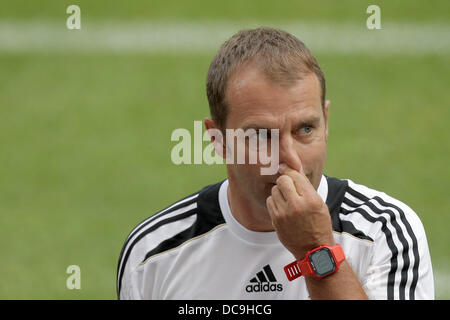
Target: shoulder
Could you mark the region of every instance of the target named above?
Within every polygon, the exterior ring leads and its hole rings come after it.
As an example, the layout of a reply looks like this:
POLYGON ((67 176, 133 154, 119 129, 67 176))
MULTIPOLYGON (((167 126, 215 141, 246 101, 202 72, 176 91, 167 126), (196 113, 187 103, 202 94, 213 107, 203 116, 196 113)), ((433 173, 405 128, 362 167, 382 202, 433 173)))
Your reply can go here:
POLYGON ((424 296, 432 297, 432 290, 430 285, 425 285, 420 279, 432 279, 431 261, 424 227, 419 217, 413 209, 401 201, 385 193, 354 182, 349 179, 339 179, 327 177, 329 191, 327 201, 331 204, 330 213, 332 215, 333 227, 355 235, 360 238, 366 238, 373 242, 373 254, 370 262, 372 274, 382 274, 381 270, 386 266, 386 278, 382 278, 387 284, 387 298, 416 298, 424 296))
POLYGON ((361 184, 356 183, 346 178, 347 184, 346 192, 341 207, 341 212, 348 215, 353 213, 357 214, 369 222, 376 223, 379 227, 376 231, 384 233, 389 232, 398 234, 401 239, 409 237, 413 243, 417 241, 417 235, 424 233, 422 222, 417 214, 413 209, 403 202, 385 193, 366 186, 361 184))
POLYGON ((124 243, 117 266, 117 289, 119 294, 122 282, 125 272, 130 272, 149 257, 177 247, 193 238, 209 231, 218 225, 224 223, 224 219, 220 210, 218 195, 222 181, 205 187, 199 191, 188 196, 155 213, 132 229, 124 243))
POLYGON ((347 221, 357 225, 366 230, 366 236, 373 239, 384 232, 395 231, 403 235, 409 235, 412 239, 416 238, 416 234, 424 232, 422 223, 419 217, 413 209, 403 202, 385 193, 355 182, 349 179, 339 179, 331 177, 327 177, 328 189, 327 203, 330 208, 330 212, 334 218, 340 221, 347 221))

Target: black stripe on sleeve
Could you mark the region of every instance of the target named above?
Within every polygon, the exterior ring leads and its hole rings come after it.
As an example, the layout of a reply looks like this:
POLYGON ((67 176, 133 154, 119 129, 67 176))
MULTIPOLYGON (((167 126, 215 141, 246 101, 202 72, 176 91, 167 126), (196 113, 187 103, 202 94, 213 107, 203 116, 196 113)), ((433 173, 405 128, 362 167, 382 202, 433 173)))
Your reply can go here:
POLYGON ((347 233, 362 240, 366 240, 371 242, 375 241, 370 237, 365 234, 360 230, 356 229, 352 222, 343 220, 340 220, 340 226, 339 230, 333 229, 336 231, 340 233, 347 233))
MULTIPOLYGON (((127 248, 128 245, 133 237, 144 229, 144 228, 157 219, 161 218, 177 210, 187 206, 191 205, 197 201, 197 197, 196 197, 185 202, 181 202, 184 200, 195 195, 196 194, 192 194, 182 199, 176 203, 156 213, 149 218, 141 222, 135 227, 127 238, 122 248, 119 258, 117 268, 117 273, 118 279, 117 290, 119 294, 120 283, 123 273, 129 254, 134 245, 135 245, 136 241, 133 241, 131 245, 127 248), (125 252, 126 248, 128 252, 125 252)), ((140 240, 143 237, 139 237, 140 240)))
POLYGON ((409 236, 411 237, 412 241, 412 249, 414 257, 413 274, 413 278, 411 283, 409 295, 411 299, 415 299, 415 290, 418 280, 419 275, 418 274, 419 264, 420 260, 418 244, 417 238, 414 233, 410 224, 406 218, 405 213, 397 206, 391 203, 386 202, 378 196, 373 199, 382 205, 386 207, 391 207, 398 211, 400 215, 401 220, 405 227, 409 236))
POLYGON ((341 205, 344 199, 348 187, 348 183, 346 180, 342 180, 331 177, 325 176, 327 180, 328 189, 328 193, 326 201, 327 206, 328 206, 331 218, 333 230, 339 233, 347 233, 355 237, 363 240, 367 240, 373 242, 373 239, 360 230, 359 230, 349 221, 342 220, 339 216, 341 209, 341 205))
POLYGON ((197 201, 197 197, 195 197, 185 202, 181 202, 184 200, 195 195, 196 194, 194 194, 179 200, 174 206, 173 204, 165 209, 161 210, 150 217, 143 221, 135 228, 133 230, 130 234, 127 239, 127 242, 137 233, 141 230, 147 225, 156 219, 170 213, 179 209, 187 206, 197 201), (170 207, 173 206, 172 208, 170 207))
MULTIPOLYGON (((405 290, 408 277, 408 270, 410 265, 410 261, 408 253, 409 249, 409 245, 398 222, 395 214, 392 210, 384 209, 382 210, 377 207, 370 201, 367 201, 363 204, 370 208, 372 212, 380 215, 384 213, 389 215, 391 224, 394 228, 396 230, 397 236, 403 248, 401 251, 401 256, 403 260, 403 266, 401 270, 401 274, 399 292, 399 299, 404 300, 405 298, 406 290, 405 290)), ((355 196, 355 190, 349 188, 349 193, 355 196)))
MULTIPOLYGON (((401 270, 401 274, 399 290, 399 299, 406 299, 406 285, 408 282, 408 274, 411 264, 409 255, 409 251, 412 249, 414 256, 413 277, 410 288, 409 295, 409 299, 414 299, 414 293, 418 278, 418 262, 419 256, 418 251, 417 240, 403 211, 395 205, 386 202, 378 196, 370 199, 357 191, 349 187, 348 192, 353 196, 359 199, 374 213, 380 215, 384 213, 388 215, 390 219, 390 222, 396 231, 399 240, 402 246, 401 255, 403 262, 403 266, 401 270), (394 209, 397 211, 400 218, 400 223, 402 223, 411 239, 413 244, 411 248, 405 236, 394 211, 390 209, 380 209, 371 201, 376 201, 383 206, 394 209)), ((387 223, 386 219, 383 223, 387 223)), ((398 249, 396 254, 398 255, 398 249)))
POLYGON ((163 225, 183 219, 184 219, 197 213, 197 208, 188 211, 166 219, 160 221, 152 226, 141 233, 134 239, 129 248, 126 252, 123 258, 122 268, 120 270, 117 286, 118 286, 118 294, 120 294, 121 284, 124 272, 128 258, 131 253, 134 246, 144 237, 148 234, 154 231, 163 225))
POLYGON ((174 211, 184 207, 188 206, 197 201, 197 197, 185 202, 182 201, 191 197, 196 194, 191 195, 186 197, 177 202, 182 202, 177 204, 169 206, 164 209, 159 211, 137 225, 128 236, 122 248, 121 254, 120 255, 117 271, 118 273, 124 253, 124 251, 128 244, 134 236, 149 224, 155 220, 174 211), (171 208, 169 207, 174 206, 171 208))
POLYGON ((387 219, 381 216, 376 218, 373 217, 363 209, 358 207, 361 205, 353 203, 350 199, 345 198, 343 202, 354 209, 348 210, 344 208, 341 208, 343 214, 348 214, 352 213, 357 212, 364 218, 370 222, 374 223, 377 222, 382 222, 381 230, 385 235, 388 246, 392 253, 390 262, 391 266, 390 270, 388 274, 387 285, 387 299, 390 300, 394 299, 395 276, 398 266, 397 258, 398 254, 398 250, 393 240, 392 233, 387 227, 387 219))
MULTIPOLYGON (((132 243, 125 254, 121 269, 118 278, 117 289, 119 299, 120 295, 121 284, 127 260, 130 254, 132 247, 143 237, 155 230, 162 225, 178 220, 183 219, 196 213, 196 219, 193 225, 189 228, 162 242, 154 248, 149 248, 149 250, 141 262, 146 261, 154 255, 172 249, 193 238, 208 232, 220 224, 226 223, 221 212, 218 197, 219 189, 224 181, 208 186, 199 191, 199 196, 192 200, 197 202, 197 208, 191 210, 161 221, 157 223, 153 226, 141 232, 132 243)), ((188 206, 190 202, 185 202, 182 207, 188 206)))
POLYGON ((142 262, 146 261, 153 256, 160 253, 170 250, 179 246, 185 242, 193 238, 204 234, 208 232, 218 225, 225 223, 225 221, 221 212, 218 197, 219 190, 222 183, 220 183, 206 187, 203 189, 198 198, 197 218, 194 224, 186 230, 162 242, 155 248, 149 250, 142 261, 142 262))

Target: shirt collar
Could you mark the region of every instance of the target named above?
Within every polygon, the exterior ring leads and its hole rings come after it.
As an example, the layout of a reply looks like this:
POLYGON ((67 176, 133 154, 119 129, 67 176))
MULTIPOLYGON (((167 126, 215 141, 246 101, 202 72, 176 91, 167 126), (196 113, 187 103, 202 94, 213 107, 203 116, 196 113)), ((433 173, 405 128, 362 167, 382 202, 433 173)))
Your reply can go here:
POLYGON ((320 183, 317 190, 318 193, 322 199, 325 204, 327 199, 328 193, 328 183, 326 177, 323 175, 322 175, 320 183))
MULTIPOLYGON (((231 211, 228 200, 228 178, 222 184, 219 191, 219 202, 221 211, 227 224, 235 235, 244 240, 251 243, 258 244, 280 244, 279 240, 275 231, 271 232, 258 232, 249 230, 240 224, 234 217, 231 211)), ((323 174, 317 191, 320 196, 324 202, 326 202, 328 193, 328 185, 326 177, 323 174)))

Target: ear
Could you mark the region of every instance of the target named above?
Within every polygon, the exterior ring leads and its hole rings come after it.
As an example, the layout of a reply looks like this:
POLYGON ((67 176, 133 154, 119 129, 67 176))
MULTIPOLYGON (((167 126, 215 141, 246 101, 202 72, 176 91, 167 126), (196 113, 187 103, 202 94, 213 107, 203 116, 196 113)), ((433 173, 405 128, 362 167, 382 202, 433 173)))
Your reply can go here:
POLYGON ((324 111, 325 129, 325 139, 327 142, 328 136, 328 123, 329 109, 331 102, 328 100, 325 101, 324 111))
POLYGON ((210 118, 205 118, 204 121, 205 127, 209 134, 211 138, 211 143, 212 143, 217 154, 221 157, 225 159, 226 157, 226 147, 224 143, 224 139, 223 134, 219 127, 215 122, 215 121, 210 118))

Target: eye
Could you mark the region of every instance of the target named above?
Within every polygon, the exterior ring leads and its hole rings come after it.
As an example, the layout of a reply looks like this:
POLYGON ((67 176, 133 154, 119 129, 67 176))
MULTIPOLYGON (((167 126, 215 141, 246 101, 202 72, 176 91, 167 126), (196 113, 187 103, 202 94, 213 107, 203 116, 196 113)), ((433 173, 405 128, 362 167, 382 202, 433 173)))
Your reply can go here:
POLYGON ((313 126, 307 125, 306 125, 300 129, 302 135, 303 134, 310 134, 312 132, 313 128, 313 126))

